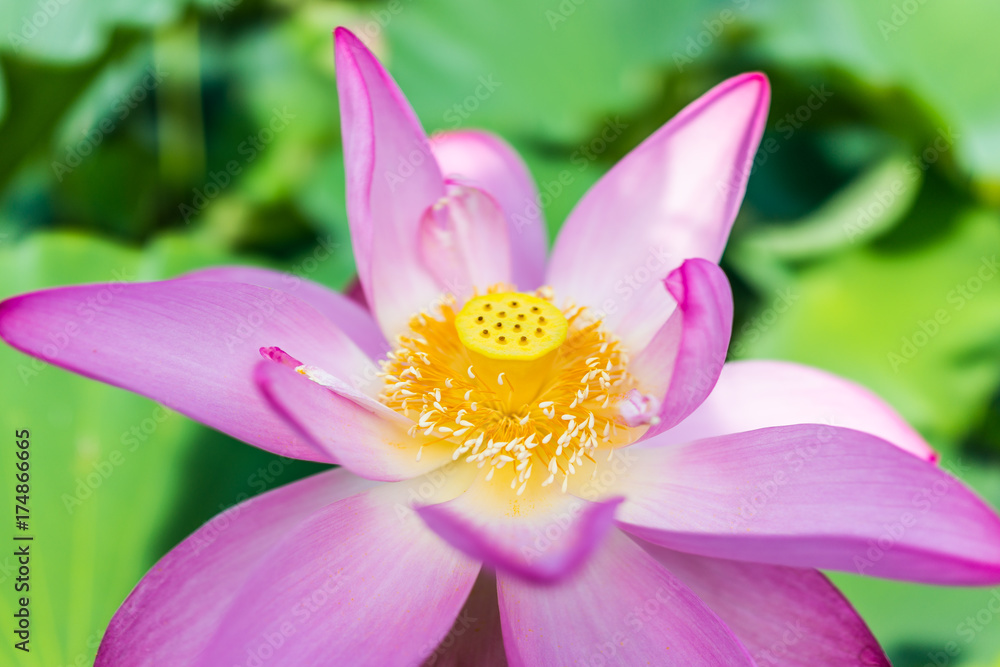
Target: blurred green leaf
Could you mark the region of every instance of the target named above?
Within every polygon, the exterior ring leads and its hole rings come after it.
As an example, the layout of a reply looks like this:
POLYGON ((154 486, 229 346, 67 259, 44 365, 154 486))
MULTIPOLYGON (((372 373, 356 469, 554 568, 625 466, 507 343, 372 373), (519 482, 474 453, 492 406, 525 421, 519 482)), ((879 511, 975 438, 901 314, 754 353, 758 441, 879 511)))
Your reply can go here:
POLYGON ((1000 380, 1000 281, 996 262, 1000 255, 1000 216, 991 210, 936 209, 918 204, 906 222, 908 226, 934 228, 934 239, 902 251, 857 248, 801 270, 784 286, 796 300, 779 315, 765 293, 764 308, 737 331, 735 347, 741 356, 788 359, 825 368, 861 382, 881 394, 938 446, 952 445, 981 418, 1000 380))
POLYGON ((431 0, 417 3, 401 2, 397 15, 380 6, 361 14, 354 26, 362 40, 375 43, 388 37, 387 63, 429 131, 469 125, 494 129, 509 137, 536 136, 567 144, 590 138, 587 133, 607 115, 625 113, 652 102, 661 91, 662 79, 658 70, 689 37, 703 29, 699 23, 717 3, 702 0, 681 4, 643 2, 639 0, 611 3, 516 0, 490 4, 462 2, 458 0, 431 0))
POLYGON ((835 253, 856 243, 864 243, 885 233, 904 218, 916 199, 922 180, 921 172, 913 170, 907 157, 900 154, 893 154, 865 172, 846 187, 842 189, 806 218, 781 227, 771 226, 741 238, 737 252, 742 255, 748 253, 756 259, 791 261, 808 259, 835 253))
POLYGON ((957 0, 947 3, 889 0, 851 0, 844 2, 798 2, 794 0, 767 0, 753 4, 749 12, 756 26, 755 48, 779 66, 791 64, 794 68, 835 67, 849 72, 871 87, 866 100, 878 113, 899 117, 900 108, 881 101, 894 86, 911 90, 954 134, 960 165, 982 179, 1000 180, 1000 124, 996 118, 1000 102, 1000 87, 984 82, 984 72, 1000 61, 1000 42, 995 37, 995 28, 1000 22, 1000 4, 989 0, 957 0))
POLYGON ((164 24, 177 18, 188 0, 116 0, 108 2, 81 2, 69 0, 6 0, 0 7, 0 35, 4 35, 2 47, 22 57, 41 60, 70 63, 94 58, 106 47, 111 31, 118 26, 150 28, 164 24))

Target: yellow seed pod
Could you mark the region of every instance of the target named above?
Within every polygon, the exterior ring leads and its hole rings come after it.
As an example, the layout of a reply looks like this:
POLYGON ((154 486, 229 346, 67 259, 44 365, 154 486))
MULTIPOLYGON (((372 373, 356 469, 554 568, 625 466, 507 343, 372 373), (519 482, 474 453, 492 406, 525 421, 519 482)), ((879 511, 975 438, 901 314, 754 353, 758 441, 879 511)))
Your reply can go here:
POLYGON ((556 349, 567 339, 568 323, 560 310, 550 302, 535 296, 516 292, 481 295, 470 299, 456 316, 455 323, 459 338, 467 348, 490 359, 516 361, 528 361, 540 358, 556 349))

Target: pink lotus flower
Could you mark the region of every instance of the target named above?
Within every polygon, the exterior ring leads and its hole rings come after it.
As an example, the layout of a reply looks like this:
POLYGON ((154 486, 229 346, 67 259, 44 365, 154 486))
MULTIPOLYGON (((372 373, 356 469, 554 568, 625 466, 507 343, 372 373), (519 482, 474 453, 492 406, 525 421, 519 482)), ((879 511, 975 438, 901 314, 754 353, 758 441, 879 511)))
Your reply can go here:
POLYGON ((228 512, 224 528, 211 521, 155 565, 114 615, 98 654, 97 665, 638 665, 885 665, 887 660, 863 621, 815 567, 939 584, 1000 584, 1000 517, 936 464, 930 447, 882 401, 861 387, 811 368, 765 360, 724 364, 732 323, 731 292, 719 261, 766 119, 770 88, 763 74, 740 75, 713 88, 649 138, 597 183, 567 219, 548 263, 531 177, 510 147, 489 134, 465 130, 427 138, 401 92, 369 51, 348 31, 337 30, 336 47, 351 229, 361 285, 371 312, 313 283, 256 268, 216 268, 163 282, 120 286, 95 326, 81 329, 53 357, 45 339, 103 286, 73 286, 19 296, 0 304, 0 334, 13 346, 84 375, 140 393, 271 453, 342 466, 260 496, 228 512))

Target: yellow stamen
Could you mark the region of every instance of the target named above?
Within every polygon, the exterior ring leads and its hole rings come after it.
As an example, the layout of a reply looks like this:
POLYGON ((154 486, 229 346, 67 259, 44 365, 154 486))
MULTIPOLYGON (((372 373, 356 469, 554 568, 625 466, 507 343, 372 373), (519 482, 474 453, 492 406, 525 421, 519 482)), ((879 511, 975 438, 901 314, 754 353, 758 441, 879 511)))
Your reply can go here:
POLYGON ((440 446, 452 447, 453 459, 488 468, 484 480, 510 487, 516 497, 558 481, 564 490, 569 476, 595 460, 593 454, 596 449, 610 450, 635 438, 618 415, 617 404, 635 384, 627 370, 628 359, 618 340, 581 307, 557 308, 543 290, 530 295, 496 289, 471 299, 456 314, 453 299, 446 299, 436 314, 420 313, 411 319, 409 333, 398 338, 396 350, 382 363, 386 383, 380 398, 386 405, 414 419, 414 428, 441 435, 440 446), (536 462, 546 474, 531 476, 536 462))

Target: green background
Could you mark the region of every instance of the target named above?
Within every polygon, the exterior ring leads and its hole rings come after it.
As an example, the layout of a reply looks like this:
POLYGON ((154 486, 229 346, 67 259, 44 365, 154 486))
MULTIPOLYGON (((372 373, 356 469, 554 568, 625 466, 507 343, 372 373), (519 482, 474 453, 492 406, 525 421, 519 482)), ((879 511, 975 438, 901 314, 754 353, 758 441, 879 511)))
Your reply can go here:
MULTIPOLYGON (((331 28, 351 26, 386 62, 429 131, 478 126, 499 132, 521 151, 542 190, 568 168, 574 177, 544 210, 552 236, 585 189, 648 134, 720 79, 751 68, 766 71, 773 84, 772 110, 747 197, 723 261, 736 293, 737 317, 731 357, 792 359, 834 371, 877 390, 920 430, 964 480, 1000 507, 1000 280, 969 281, 1000 252, 1000 38, 1000 5, 993 0, 674 1, 564 0, 330 2, 287 0, 5 0, 0 7, 0 297, 54 285, 98 281, 159 279, 215 263, 248 263, 283 268, 341 289, 354 274, 346 224, 331 28), (292 119, 253 157, 239 148, 279 111, 292 119), (608 122, 625 123, 625 132, 605 148, 584 153, 608 122), (493 93, 474 98, 483 76, 497 84, 493 93), (219 175, 235 159, 241 171, 226 184, 219 175)), ((285 461, 243 445, 135 396, 38 363, 4 346, 0 351, 3 457, 12 461, 13 430, 31 429, 33 476, 33 650, 28 660, 13 651, 5 624, 0 663, 48 666, 91 664, 101 633, 119 603, 151 564, 199 524, 245 497, 316 471, 315 465, 285 461)), ((898 665, 1000 665, 1000 618, 969 639, 957 626, 987 607, 990 589, 947 589, 834 575, 898 665)), ((0 552, 0 616, 10 619, 13 558, 0 552)), ((0 476, 3 503, 13 495, 10 470, 0 476)))

